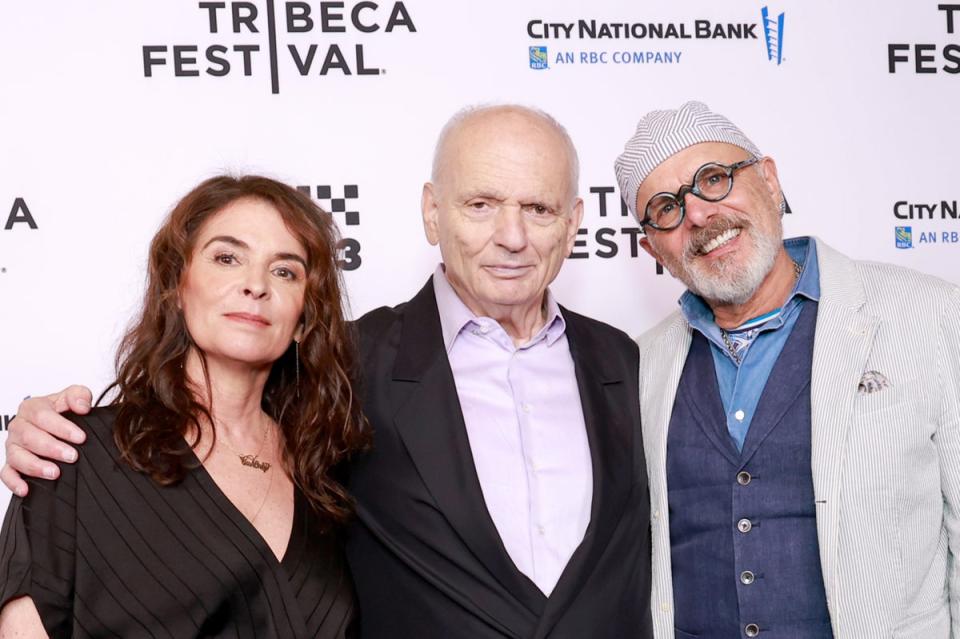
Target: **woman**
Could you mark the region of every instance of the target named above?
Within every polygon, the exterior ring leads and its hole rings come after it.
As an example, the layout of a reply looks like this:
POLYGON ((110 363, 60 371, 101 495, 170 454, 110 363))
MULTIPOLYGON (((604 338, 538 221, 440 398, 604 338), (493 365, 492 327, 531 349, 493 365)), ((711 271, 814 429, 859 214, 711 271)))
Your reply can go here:
POLYGON ((334 475, 334 467, 366 444, 368 435, 351 387, 352 352, 343 312, 333 224, 304 194, 271 179, 218 177, 203 182, 178 203, 151 243, 144 311, 123 339, 117 358, 116 396, 111 405, 72 419, 88 433, 79 461, 56 482, 35 481, 27 498, 11 500, 0 541, 1 600, 0 636, 105 636, 344 637, 355 633, 353 592, 337 531, 350 512, 350 499, 334 475))

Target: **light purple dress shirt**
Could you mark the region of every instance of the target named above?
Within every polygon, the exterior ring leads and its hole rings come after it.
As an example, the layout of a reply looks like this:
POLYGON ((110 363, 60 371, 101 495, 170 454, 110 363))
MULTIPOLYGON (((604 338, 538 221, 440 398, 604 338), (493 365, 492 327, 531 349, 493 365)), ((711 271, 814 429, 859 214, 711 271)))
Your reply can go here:
POLYGON ((529 342, 519 347, 494 319, 477 316, 467 308, 446 279, 441 265, 432 276, 445 346, 453 374, 475 466, 487 508, 508 554, 518 569, 549 596, 568 561, 583 538, 590 519, 593 482, 591 458, 575 371, 559 307, 548 290, 546 324, 529 342))

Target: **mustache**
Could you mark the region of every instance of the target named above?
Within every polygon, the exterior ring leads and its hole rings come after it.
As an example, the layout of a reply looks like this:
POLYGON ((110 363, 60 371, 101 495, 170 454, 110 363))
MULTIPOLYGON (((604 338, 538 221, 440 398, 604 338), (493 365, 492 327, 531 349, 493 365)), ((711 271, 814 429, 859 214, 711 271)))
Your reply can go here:
POLYGON ((708 225, 692 233, 684 249, 683 258, 688 261, 701 255, 704 247, 716 237, 732 229, 738 228, 746 232, 753 225, 747 220, 731 215, 713 217, 708 225))

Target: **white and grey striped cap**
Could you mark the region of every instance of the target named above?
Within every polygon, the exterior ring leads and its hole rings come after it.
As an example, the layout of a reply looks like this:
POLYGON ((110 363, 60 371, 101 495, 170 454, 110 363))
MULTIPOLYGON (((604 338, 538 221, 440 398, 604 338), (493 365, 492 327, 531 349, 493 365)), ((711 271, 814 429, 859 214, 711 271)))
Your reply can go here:
POLYGON ((690 146, 704 142, 724 142, 740 147, 757 157, 761 156, 759 150, 735 125, 722 115, 712 112, 705 104, 691 100, 675 110, 658 110, 649 112, 640 119, 634 134, 626 143, 623 153, 616 159, 614 167, 621 194, 631 212, 639 219, 636 204, 637 193, 643 180, 660 164, 674 154, 690 146))

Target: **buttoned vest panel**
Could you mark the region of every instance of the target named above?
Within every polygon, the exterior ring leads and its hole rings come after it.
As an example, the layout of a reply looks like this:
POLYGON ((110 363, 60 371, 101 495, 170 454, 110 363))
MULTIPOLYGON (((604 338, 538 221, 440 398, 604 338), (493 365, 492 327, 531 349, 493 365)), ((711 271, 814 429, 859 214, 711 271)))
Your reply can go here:
POLYGON ((740 453, 729 436, 710 345, 703 335, 695 331, 678 388, 668 433, 667 468, 675 623, 678 637, 787 639, 832 637, 819 559, 811 465, 810 380, 817 305, 808 299, 768 378, 740 453))

